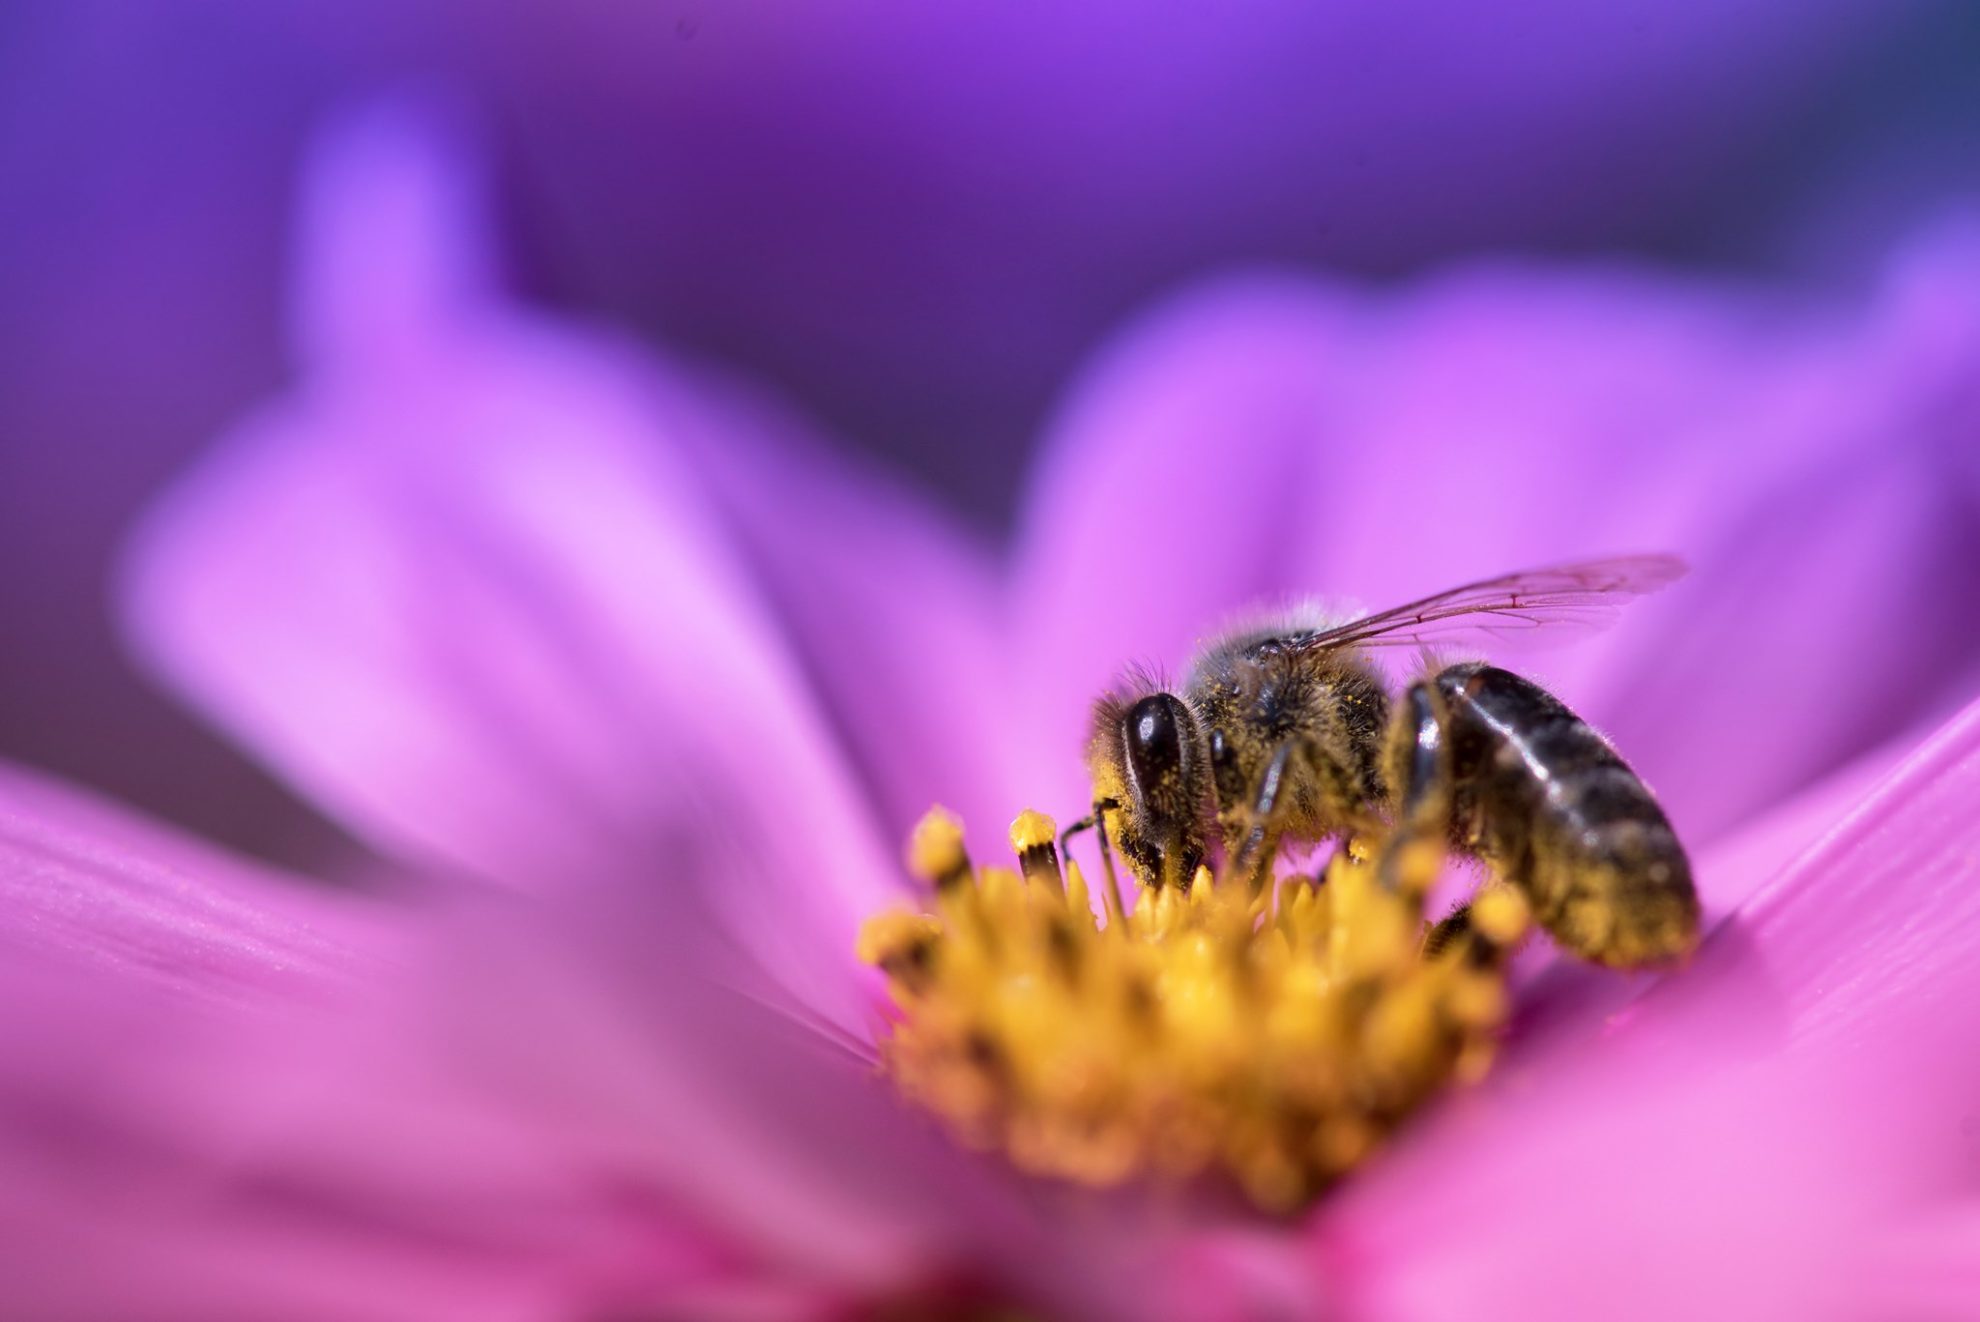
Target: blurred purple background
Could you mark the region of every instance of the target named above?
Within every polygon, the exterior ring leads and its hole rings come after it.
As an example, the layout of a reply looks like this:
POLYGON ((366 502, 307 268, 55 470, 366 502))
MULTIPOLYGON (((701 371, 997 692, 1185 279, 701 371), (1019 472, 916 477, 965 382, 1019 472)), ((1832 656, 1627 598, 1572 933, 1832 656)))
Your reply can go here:
POLYGON ((1715 5, 1559 0, 1486 7, 1416 2, 1358 9, 1276 0, 1226 6, 879 0, 776 4, 533 0, 494 11, 462 0, 371 4, 13 0, 0 25, 0 756, 47 766, 255 852, 305 862, 347 848, 331 829, 140 682, 119 653, 105 597, 116 548, 135 511, 190 455, 287 379, 283 295, 293 184, 311 130, 339 105, 416 80, 465 94, 492 139, 515 277, 530 298, 731 364, 778 388, 849 444, 882 456, 991 534, 1003 529, 1039 425, 1092 349, 1138 307, 1195 276, 1260 262, 1388 280, 1476 252, 1599 253, 1846 289, 1905 225, 1980 182, 1980 12, 1959 0, 1753 0, 1715 5))

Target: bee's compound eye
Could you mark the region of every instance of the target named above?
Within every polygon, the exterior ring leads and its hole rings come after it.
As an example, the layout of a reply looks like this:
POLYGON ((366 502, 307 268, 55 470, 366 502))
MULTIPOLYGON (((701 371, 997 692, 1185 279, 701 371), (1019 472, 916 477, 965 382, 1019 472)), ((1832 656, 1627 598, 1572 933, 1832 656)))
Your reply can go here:
POLYGON ((1123 724, 1127 754, 1137 780, 1144 785, 1149 785, 1173 772, 1182 762, 1181 727, 1187 716, 1176 696, 1164 693, 1152 695, 1139 701, 1129 711, 1123 724))

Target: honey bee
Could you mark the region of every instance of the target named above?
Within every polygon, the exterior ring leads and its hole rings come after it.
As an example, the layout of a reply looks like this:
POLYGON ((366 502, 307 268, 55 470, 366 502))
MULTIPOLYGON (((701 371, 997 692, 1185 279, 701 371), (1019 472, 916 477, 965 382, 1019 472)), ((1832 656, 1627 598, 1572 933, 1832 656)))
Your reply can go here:
MULTIPOLYGON (((1624 969, 1664 961, 1688 951, 1697 940, 1699 909, 1687 855, 1653 794, 1599 733, 1536 683, 1478 660, 1427 669, 1394 697, 1366 649, 1401 645, 1425 648, 1526 630, 1605 625, 1623 601, 1667 585, 1685 571, 1675 557, 1650 555, 1569 563, 1487 579, 1343 623, 1328 623, 1309 612, 1226 633, 1199 650, 1178 693, 1140 677, 1096 701, 1088 754, 1094 814, 1073 828, 1099 827, 1101 850, 1116 846, 1143 886, 1185 888, 1216 849, 1225 871, 1263 885, 1280 845, 1346 839, 1431 838, 1484 861, 1504 883, 1518 887, 1553 940, 1580 958, 1624 969)), ((1433 945, 1465 931, 1463 907, 1431 931, 1433 945)))

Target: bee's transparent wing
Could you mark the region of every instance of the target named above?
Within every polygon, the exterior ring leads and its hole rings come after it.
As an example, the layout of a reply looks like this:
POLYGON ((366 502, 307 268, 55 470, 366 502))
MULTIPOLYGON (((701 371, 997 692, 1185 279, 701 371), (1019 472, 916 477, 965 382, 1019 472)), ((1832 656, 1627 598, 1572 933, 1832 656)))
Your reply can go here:
POLYGON ((1625 602, 1668 585, 1687 572, 1683 561, 1672 555, 1650 554, 1581 561, 1522 571, 1472 583, 1330 628, 1299 642, 1299 651, 1349 646, 1433 646, 1482 637, 1503 640, 1541 632, 1588 633, 1610 626, 1625 602))

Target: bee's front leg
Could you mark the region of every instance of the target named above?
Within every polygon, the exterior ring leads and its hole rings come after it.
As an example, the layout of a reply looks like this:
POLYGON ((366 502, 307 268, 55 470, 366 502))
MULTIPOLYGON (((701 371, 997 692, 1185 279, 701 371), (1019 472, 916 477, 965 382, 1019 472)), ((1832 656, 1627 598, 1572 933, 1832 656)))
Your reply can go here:
POLYGON ((1225 879, 1245 877, 1254 891, 1262 887, 1269 874, 1283 831, 1287 788, 1298 752, 1297 741, 1288 740, 1277 747, 1258 780, 1246 814, 1226 840, 1225 879))

